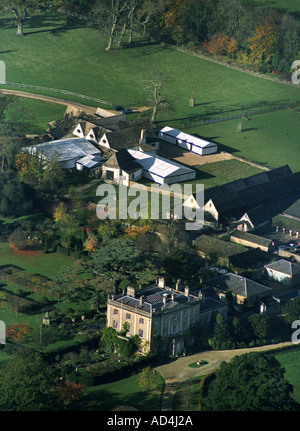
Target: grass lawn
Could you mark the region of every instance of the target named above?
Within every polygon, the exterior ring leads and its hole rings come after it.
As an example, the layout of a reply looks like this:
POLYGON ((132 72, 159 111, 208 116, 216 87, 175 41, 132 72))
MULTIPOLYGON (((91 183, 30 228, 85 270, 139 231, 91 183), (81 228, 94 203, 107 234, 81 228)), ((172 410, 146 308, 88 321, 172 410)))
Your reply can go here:
POLYGON ((276 358, 286 370, 285 377, 294 388, 294 399, 300 403, 300 350, 298 349, 288 351, 279 353, 275 355, 276 358))
POLYGON ((269 1, 265 0, 242 0, 243 3, 248 5, 261 6, 266 8, 270 8, 278 10, 280 12, 290 13, 296 15, 294 16, 299 18, 300 14, 300 4, 298 0, 273 0, 269 1))
POLYGON ((113 409, 116 409, 121 406, 125 406, 128 408, 134 408, 140 411, 160 411, 165 382, 163 378, 158 374, 158 389, 154 390, 142 390, 138 382, 139 375, 135 375, 130 377, 114 382, 93 387, 88 387, 85 395, 78 407, 79 410, 109 411, 113 409))
POLYGON ((203 184, 205 189, 216 186, 224 184, 238 179, 247 177, 263 171, 256 167, 240 161, 235 159, 230 160, 226 160, 213 163, 208 163, 204 165, 199 166, 197 169, 196 179, 188 182, 192 184, 197 183, 203 184))
POLYGON ((47 123, 61 118, 66 109, 66 106, 27 98, 16 97, 14 101, 8 105, 4 112, 4 122, 18 127, 18 131, 25 134, 41 134, 45 132, 47 128, 47 123))
POLYGON ((198 134, 204 138, 209 139, 219 144, 219 150, 224 150, 252 161, 257 162, 269 168, 275 168, 285 164, 289 164, 294 173, 300 169, 299 135, 300 127, 300 113, 287 110, 281 110, 273 112, 250 116, 248 120, 244 119, 240 120, 232 120, 206 125, 193 129, 189 129, 189 133, 198 134), (237 124, 242 120, 243 128, 243 132, 236 132, 237 124))
MULTIPOLYGON (((48 13, 35 16, 25 22, 25 37, 21 38, 15 35, 16 31, 14 20, 10 15, 2 16, 0 23, 0 37, 5 50, 1 54, 1 59, 6 62, 7 72, 7 81, 36 85, 67 90, 99 98, 108 102, 127 106, 148 104, 149 95, 143 90, 143 80, 150 76, 152 68, 164 69, 167 78, 164 93, 172 103, 174 110, 159 115, 161 122, 168 122, 172 118, 178 127, 185 123, 209 117, 228 115, 259 107, 300 100, 299 88, 265 80, 218 65, 168 48, 160 44, 152 44, 137 37, 132 47, 126 47, 116 52, 105 52, 105 40, 95 29, 87 28, 78 20, 61 14, 48 13), (196 99, 196 104, 194 108, 189 107, 189 99, 193 91, 196 99)), ((65 98, 66 96, 53 93, 59 97, 65 98)))
POLYGON ((203 376, 199 376, 192 379, 187 380, 180 385, 174 396, 173 401, 173 411, 198 411, 199 389, 200 382, 203 376))
POLYGON ((57 253, 45 254, 38 252, 36 256, 25 256, 17 254, 11 249, 8 243, 0 242, 0 265, 13 265, 25 270, 31 274, 40 274, 46 277, 50 278, 57 275, 61 267, 65 266, 70 265, 74 262, 74 259, 65 255, 57 253))

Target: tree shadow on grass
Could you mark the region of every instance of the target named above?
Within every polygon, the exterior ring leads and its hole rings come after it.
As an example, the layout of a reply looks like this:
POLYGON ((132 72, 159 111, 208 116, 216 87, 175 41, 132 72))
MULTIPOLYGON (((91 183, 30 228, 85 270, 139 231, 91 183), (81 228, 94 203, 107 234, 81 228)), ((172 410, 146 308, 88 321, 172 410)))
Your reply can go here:
MULTIPOLYGON (((54 36, 58 36, 64 33, 69 30, 72 30, 82 28, 87 25, 81 20, 79 18, 68 16, 64 19, 65 22, 60 25, 57 25, 57 20, 55 18, 56 15, 45 15, 40 15, 34 16, 27 21, 24 27, 24 32, 25 36, 34 34, 43 33, 49 33, 54 36)), ((57 19, 62 20, 61 15, 59 15, 57 19)))

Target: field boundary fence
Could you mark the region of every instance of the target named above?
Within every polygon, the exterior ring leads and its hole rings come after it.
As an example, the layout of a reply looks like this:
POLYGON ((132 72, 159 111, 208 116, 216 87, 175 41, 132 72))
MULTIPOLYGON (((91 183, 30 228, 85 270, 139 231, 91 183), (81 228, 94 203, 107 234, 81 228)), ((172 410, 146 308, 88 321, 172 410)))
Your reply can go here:
POLYGON ((9 82, 6 82, 6 86, 10 86, 14 87, 31 89, 35 90, 48 92, 53 93, 59 93, 59 94, 71 96, 95 102, 101 104, 111 106, 113 106, 113 103, 109 102, 90 96, 88 96, 73 92, 66 90, 51 88, 39 86, 28 84, 9 82))
POLYGON ((186 124, 184 127, 187 128, 191 128, 209 124, 225 121, 241 118, 243 118, 247 119, 248 117, 261 114, 280 110, 289 109, 297 106, 300 105, 300 100, 299 102, 295 102, 290 104, 284 104, 266 108, 256 109, 258 110, 249 111, 238 114, 231 116, 221 117, 208 119, 193 123, 186 124))

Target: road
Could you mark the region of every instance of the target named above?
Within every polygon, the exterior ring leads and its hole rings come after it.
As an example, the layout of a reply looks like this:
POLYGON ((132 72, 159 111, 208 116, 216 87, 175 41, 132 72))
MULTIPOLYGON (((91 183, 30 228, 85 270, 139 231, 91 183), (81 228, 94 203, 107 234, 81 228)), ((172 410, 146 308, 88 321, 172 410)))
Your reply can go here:
POLYGON ((166 381, 166 385, 162 405, 162 411, 172 411, 172 405, 173 397, 179 385, 186 380, 199 376, 208 374, 216 370, 220 365, 222 361, 229 362, 234 356, 252 352, 258 352, 282 348, 293 344, 291 341, 282 343, 251 348, 230 350, 214 351, 206 351, 190 356, 181 357, 169 364, 165 364, 157 367, 156 369, 166 381), (204 360, 209 363, 199 368, 192 368, 188 365, 197 361, 198 360, 204 360))

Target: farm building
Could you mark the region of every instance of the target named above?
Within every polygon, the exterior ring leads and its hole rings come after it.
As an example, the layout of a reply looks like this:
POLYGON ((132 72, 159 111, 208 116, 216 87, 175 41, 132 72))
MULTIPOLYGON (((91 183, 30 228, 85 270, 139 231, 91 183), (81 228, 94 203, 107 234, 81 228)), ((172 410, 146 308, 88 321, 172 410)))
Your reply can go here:
POLYGON ((102 174, 105 181, 108 182, 120 184, 121 176, 123 179, 122 184, 129 185, 130 181, 136 181, 142 178, 142 167, 137 163, 135 159, 126 149, 122 149, 116 153, 111 156, 102 166, 102 174))
POLYGON ((283 259, 277 261, 267 265, 265 265, 265 269, 267 273, 268 278, 272 280, 276 281, 290 287, 300 286, 300 265, 291 262, 283 259))
POLYGON ((233 242, 243 245, 247 247, 256 248, 258 248, 265 252, 270 252, 274 250, 275 250, 275 246, 274 242, 270 239, 266 238, 246 232, 245 232, 237 230, 231 234, 230 239, 233 242))
POLYGON ((57 161, 62 169, 72 169, 76 168, 76 163, 81 159, 87 156, 102 156, 101 151, 84 138, 67 138, 34 145, 27 147, 25 147, 21 150, 32 155, 37 155, 47 161, 57 161))
POLYGON ((270 212, 268 208, 263 205, 259 205, 258 207, 251 209, 244 214, 239 220, 237 227, 238 230, 246 232, 252 230, 261 228, 271 223, 272 217, 270 212))
POLYGON ((196 173, 194 170, 159 156, 140 151, 129 149, 128 151, 142 168, 144 177, 159 184, 171 184, 183 182, 195 179, 196 173))
POLYGON ((177 129, 176 129, 167 126, 160 130, 158 137, 162 140, 167 142, 171 144, 195 153, 202 156, 216 153, 218 150, 217 144, 213 143, 183 132, 177 129))
MULTIPOLYGON (((248 216, 251 209, 253 218, 255 214, 255 221, 254 226, 251 226, 251 219, 245 221, 245 230, 250 230, 268 222, 277 214, 281 212, 299 198, 300 190, 300 172, 292 173, 288 165, 283 167, 253 175, 249 177, 228 183, 221 186, 216 186, 209 189, 204 193, 204 210, 208 212, 221 224, 227 224, 235 220, 239 220, 244 217, 247 212, 248 216), (262 210, 255 210, 259 205, 262 210)), ((188 198, 186 202, 190 202, 194 206, 196 205, 195 196, 188 198)))

